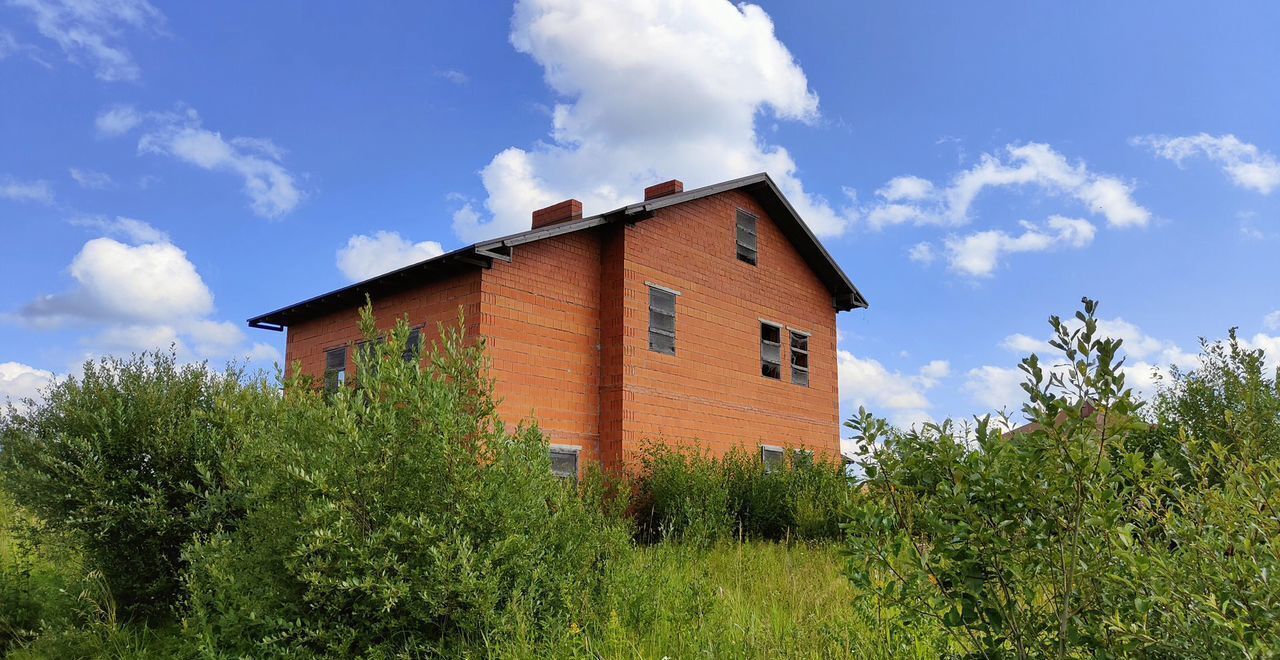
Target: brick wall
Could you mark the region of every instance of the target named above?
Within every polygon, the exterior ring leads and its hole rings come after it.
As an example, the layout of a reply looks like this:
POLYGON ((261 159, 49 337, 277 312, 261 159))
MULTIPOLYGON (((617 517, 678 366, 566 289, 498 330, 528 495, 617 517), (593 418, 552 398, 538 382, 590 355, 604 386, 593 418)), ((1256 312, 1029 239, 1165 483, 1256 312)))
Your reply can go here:
MULTIPOLYGON (((422 326, 423 351, 439 338, 438 324, 456 325, 461 306, 467 323, 467 337, 478 338, 480 311, 480 271, 472 270, 434 280, 419 287, 372 301, 379 329, 387 330, 393 328, 398 320, 407 314, 410 324, 422 326)), ((325 366, 325 351, 359 341, 361 337, 358 325, 358 308, 351 308, 289 326, 286 342, 286 362, 291 366, 296 361, 301 363, 302 373, 310 375, 322 383, 325 366)), ((355 375, 354 350, 348 349, 348 375, 355 375)))
POLYGON ((600 315, 599 310, 601 274, 600 233, 588 230, 525 245, 514 250, 512 263, 495 261, 492 268, 482 272, 482 310, 480 331, 486 338, 500 402, 499 413, 509 425, 533 416, 553 444, 581 446, 580 463, 600 460, 600 315))
POLYGON ((622 278, 625 331, 622 344, 625 379, 622 450, 628 459, 646 438, 677 444, 697 442, 717 454, 739 445, 753 451, 761 444, 810 449, 832 457, 839 452, 835 313, 829 293, 751 195, 734 191, 658 210, 657 215, 626 230, 624 272, 622 278), (676 305, 676 356, 648 350, 648 281, 680 292, 676 305), (764 379, 760 370, 760 318, 784 326, 781 380, 764 379), (786 326, 810 333, 810 386, 791 384, 786 326), (736 258, 735 219, 739 207, 758 217, 758 265, 746 264, 736 258))

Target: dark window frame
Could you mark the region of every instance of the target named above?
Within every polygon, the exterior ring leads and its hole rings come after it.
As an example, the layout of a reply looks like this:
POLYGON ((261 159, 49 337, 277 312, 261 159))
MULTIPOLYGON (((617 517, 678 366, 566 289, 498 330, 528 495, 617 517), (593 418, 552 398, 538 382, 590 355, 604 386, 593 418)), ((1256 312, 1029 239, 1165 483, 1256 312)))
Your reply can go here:
POLYGON ((676 355, 676 313, 677 299, 681 294, 677 291, 651 283, 646 283, 649 289, 649 351, 670 355, 676 355), (670 329, 659 326, 659 318, 669 318, 670 329), (663 304, 669 300, 670 304, 669 310, 663 308, 663 304))
POLYGON ((762 377, 774 380, 781 380, 782 368, 782 336, 783 326, 761 319, 760 324, 760 347, 761 373, 762 377), (776 332, 776 340, 767 339, 766 328, 776 332), (776 355, 775 360, 770 360, 770 352, 776 355))
POLYGON ((570 445, 563 445, 551 444, 549 447, 549 456, 551 460, 551 468, 553 476, 563 479, 572 481, 575 485, 578 483, 581 466, 580 459, 581 447, 570 445), (557 469, 555 460, 557 456, 564 457, 572 457, 573 466, 571 471, 563 469, 557 469))
POLYGON ((340 387, 346 384, 347 362, 347 345, 342 345, 325 350, 324 391, 330 394, 336 393, 340 387))
POLYGON ((758 266, 758 219, 755 215, 738 208, 735 217, 735 233, 736 255, 738 260, 753 266, 758 266))
POLYGON ((811 334, 789 328, 789 362, 791 366, 791 383, 808 388, 810 381, 810 355, 809 342, 811 334), (797 357, 803 357, 803 366, 797 363, 797 357), (797 339, 802 340, 803 347, 797 347, 797 339))
POLYGON ((421 338, 423 325, 411 327, 406 342, 406 346, 402 356, 403 362, 413 362, 415 355, 421 360, 422 342, 421 338))
MULTIPOLYGON (((386 337, 381 336, 373 340, 361 340, 355 344, 356 350, 356 354, 360 359, 372 372, 376 372, 378 368, 378 363, 372 359, 376 356, 376 344, 386 344, 386 337)), ((357 373, 357 381, 360 377, 357 373)))

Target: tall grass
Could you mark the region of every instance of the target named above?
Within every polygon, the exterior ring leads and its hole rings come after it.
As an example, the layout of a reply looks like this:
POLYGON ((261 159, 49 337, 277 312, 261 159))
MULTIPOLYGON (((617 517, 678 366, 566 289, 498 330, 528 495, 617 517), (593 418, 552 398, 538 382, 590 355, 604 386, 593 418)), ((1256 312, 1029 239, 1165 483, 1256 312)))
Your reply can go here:
POLYGON ((521 638, 486 649, 494 657, 558 657, 659 658, 666 657, 803 658, 848 657, 869 658, 936 658, 945 643, 940 631, 928 626, 907 628, 895 623, 897 618, 870 596, 856 591, 845 577, 836 550, 829 544, 753 542, 720 542, 708 548, 692 544, 667 542, 651 546, 639 546, 611 568, 603 608, 592 618, 574 623, 555 640, 521 638))

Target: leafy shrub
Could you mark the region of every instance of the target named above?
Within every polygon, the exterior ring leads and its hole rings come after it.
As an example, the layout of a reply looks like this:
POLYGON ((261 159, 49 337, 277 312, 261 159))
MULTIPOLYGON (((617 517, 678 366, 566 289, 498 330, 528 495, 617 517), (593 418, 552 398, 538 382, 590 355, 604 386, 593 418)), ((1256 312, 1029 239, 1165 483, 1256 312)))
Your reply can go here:
POLYGON ((237 507, 212 502, 207 494, 223 491, 222 468, 244 419, 260 414, 273 398, 263 382, 242 383, 239 370, 214 373, 203 364, 179 366, 173 353, 156 352, 123 359, 108 358, 85 364, 82 377, 65 379, 52 386, 41 401, 30 401, 22 408, 11 407, 0 423, 0 481, 16 502, 42 520, 35 543, 46 545, 62 542, 82 552, 88 569, 101 572, 124 616, 167 615, 180 598, 183 544, 214 526, 230 524, 237 507))
POLYGON ((696 449, 681 449, 661 444, 650 444, 641 452, 633 486, 636 501, 635 512, 638 538, 649 543, 669 538, 700 542, 731 539, 783 540, 792 538, 829 539, 838 537, 841 510, 854 493, 840 464, 814 459, 805 453, 787 452, 787 467, 769 472, 757 458, 738 448, 716 458, 696 449))
POLYGON ((376 335, 371 308, 366 307, 360 320, 369 349, 357 352, 358 384, 325 398, 296 378, 287 383, 278 414, 250 432, 236 469, 235 487, 244 493, 247 513, 239 525, 190 547, 191 628, 206 653, 240 655, 434 655, 469 644, 501 638, 520 621, 542 630, 563 624, 570 611, 589 605, 611 556, 626 540, 625 526, 605 514, 599 487, 582 494, 551 475, 548 446, 535 425, 509 430, 497 418, 482 343, 467 345, 460 328, 445 329, 424 363, 403 360, 409 328, 402 320, 385 343, 376 335))
MULTIPOLYGON (((1171 366, 1169 378, 1162 380, 1146 416, 1153 423, 1149 432, 1134 440, 1147 456, 1159 453, 1182 475, 1191 478, 1194 469, 1180 450, 1182 434, 1206 443, 1216 443, 1239 457, 1266 458, 1280 457, 1280 393, 1275 372, 1267 373, 1264 352, 1242 347, 1233 328, 1226 342, 1208 342, 1203 340, 1199 365, 1190 371, 1171 366)), ((1220 483, 1222 476, 1207 475, 1213 483, 1220 483)))
POLYGON ((969 433, 948 422, 902 433, 862 411, 849 423, 863 442, 866 499, 853 512, 846 551, 853 580, 897 608, 905 620, 936 622, 951 632, 953 646, 968 655, 1034 657, 1045 656, 1268 657, 1280 643, 1280 590, 1272 576, 1280 564, 1280 461, 1261 452, 1236 452, 1235 447, 1254 446, 1267 417, 1234 414, 1247 394, 1231 388, 1189 388, 1165 393, 1168 410, 1194 409, 1223 411, 1222 419, 1207 427, 1167 429, 1162 443, 1155 444, 1120 370, 1119 341, 1097 336, 1096 303, 1086 299, 1076 325, 1050 319, 1064 364, 1046 370, 1034 355, 1022 362, 1028 401, 1022 411, 1037 424, 1007 435, 983 417, 969 433), (1176 455, 1183 469, 1165 458, 1176 455))

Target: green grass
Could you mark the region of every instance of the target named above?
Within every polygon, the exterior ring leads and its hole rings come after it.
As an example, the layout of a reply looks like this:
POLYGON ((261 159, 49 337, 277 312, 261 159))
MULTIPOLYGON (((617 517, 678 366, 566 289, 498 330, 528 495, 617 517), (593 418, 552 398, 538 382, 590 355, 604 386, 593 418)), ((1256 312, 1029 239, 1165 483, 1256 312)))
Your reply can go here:
MULTIPOLYGON (((696 657, 789 658, 857 657, 862 658, 936 658, 940 632, 929 629, 904 629, 876 605, 875 598, 856 592, 842 573, 842 564, 834 546, 826 544, 728 543, 706 549, 692 544, 670 543, 630 549, 611 567, 602 600, 584 607, 578 619, 566 622, 557 639, 536 639, 520 621, 512 622, 516 634, 502 641, 458 650, 456 655, 471 657, 686 658, 696 657)), ((4 615, 21 614, 24 630, 8 630, 9 639, 0 638, 0 656, 5 642, 16 642, 9 658, 83 657, 173 657, 185 655, 179 627, 157 630, 115 622, 106 589, 82 568, 75 556, 24 546, 12 529, 31 520, 0 498, 0 606, 0 635, 4 615)))
POLYGON ((614 658, 713 657, 758 658, 792 657, 935 658, 940 638, 936 630, 903 630, 871 597, 856 593, 842 573, 842 565, 834 548, 828 545, 786 545, 774 543, 726 543, 708 550, 682 544, 667 544, 637 549, 613 568, 599 621, 574 622, 551 648, 525 640, 490 649, 496 656, 524 657, 547 655, 614 658))

